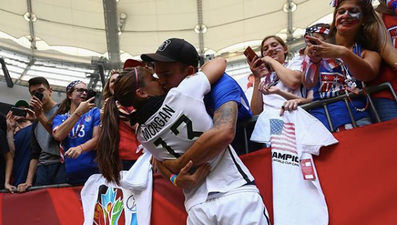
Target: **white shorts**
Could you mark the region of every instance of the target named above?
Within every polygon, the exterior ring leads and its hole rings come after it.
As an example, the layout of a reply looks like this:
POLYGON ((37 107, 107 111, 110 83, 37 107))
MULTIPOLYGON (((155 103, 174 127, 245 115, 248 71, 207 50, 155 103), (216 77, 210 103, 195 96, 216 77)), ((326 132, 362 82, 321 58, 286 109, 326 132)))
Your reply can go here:
POLYGON ((208 200, 192 207, 188 212, 187 224, 190 225, 266 225, 270 224, 268 213, 261 197, 259 191, 255 185, 246 185, 226 193, 222 193, 211 195, 208 200))

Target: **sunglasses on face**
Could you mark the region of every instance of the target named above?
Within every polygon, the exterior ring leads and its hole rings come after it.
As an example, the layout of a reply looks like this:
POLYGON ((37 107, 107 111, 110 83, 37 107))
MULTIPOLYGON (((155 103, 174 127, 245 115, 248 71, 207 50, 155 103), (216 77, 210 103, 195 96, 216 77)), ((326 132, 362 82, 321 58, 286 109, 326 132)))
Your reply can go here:
POLYGON ((88 89, 81 88, 77 88, 74 90, 80 93, 81 93, 85 92, 88 93, 88 89))

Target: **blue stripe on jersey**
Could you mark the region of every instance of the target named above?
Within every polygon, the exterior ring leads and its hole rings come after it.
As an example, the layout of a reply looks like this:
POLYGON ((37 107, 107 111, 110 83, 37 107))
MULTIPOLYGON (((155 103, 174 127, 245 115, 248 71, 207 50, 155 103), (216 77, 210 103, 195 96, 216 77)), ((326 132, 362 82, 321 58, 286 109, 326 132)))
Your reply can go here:
POLYGON ((231 151, 233 151, 229 148, 231 147, 229 146, 227 147, 233 161, 236 166, 236 167, 241 175, 242 175, 243 179, 248 183, 252 182, 248 177, 246 173, 242 170, 240 165, 239 165, 234 157, 234 156, 231 151))

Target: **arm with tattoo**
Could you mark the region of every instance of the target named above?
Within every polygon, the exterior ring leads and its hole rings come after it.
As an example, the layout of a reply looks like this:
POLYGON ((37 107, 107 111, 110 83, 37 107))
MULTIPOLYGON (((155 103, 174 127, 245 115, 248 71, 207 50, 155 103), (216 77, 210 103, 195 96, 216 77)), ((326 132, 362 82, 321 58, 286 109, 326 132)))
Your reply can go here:
POLYGON ((182 156, 175 160, 167 160, 162 163, 173 172, 176 173, 180 171, 189 161, 193 162, 194 167, 197 167, 205 163, 209 160, 214 158, 230 144, 233 140, 235 136, 237 120, 238 110, 237 102, 231 101, 225 103, 215 111, 213 119, 215 125, 210 129, 202 134, 197 140, 182 156))

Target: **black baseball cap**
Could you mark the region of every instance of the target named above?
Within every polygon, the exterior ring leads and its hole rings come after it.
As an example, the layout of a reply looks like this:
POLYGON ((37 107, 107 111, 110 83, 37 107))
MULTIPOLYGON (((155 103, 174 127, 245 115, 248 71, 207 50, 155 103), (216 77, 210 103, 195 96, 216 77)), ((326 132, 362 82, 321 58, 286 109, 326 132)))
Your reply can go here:
POLYGON ((14 106, 17 107, 21 107, 21 106, 26 108, 30 108, 30 106, 28 102, 22 99, 20 100, 18 100, 15 104, 14 106))
POLYGON ((142 54, 141 57, 142 61, 153 62, 151 61, 158 62, 180 62, 184 64, 189 65, 196 67, 198 66, 199 56, 196 49, 193 45, 186 41, 182 39, 176 38, 170 38, 172 39, 165 40, 159 47, 155 53, 151 54, 142 54))

